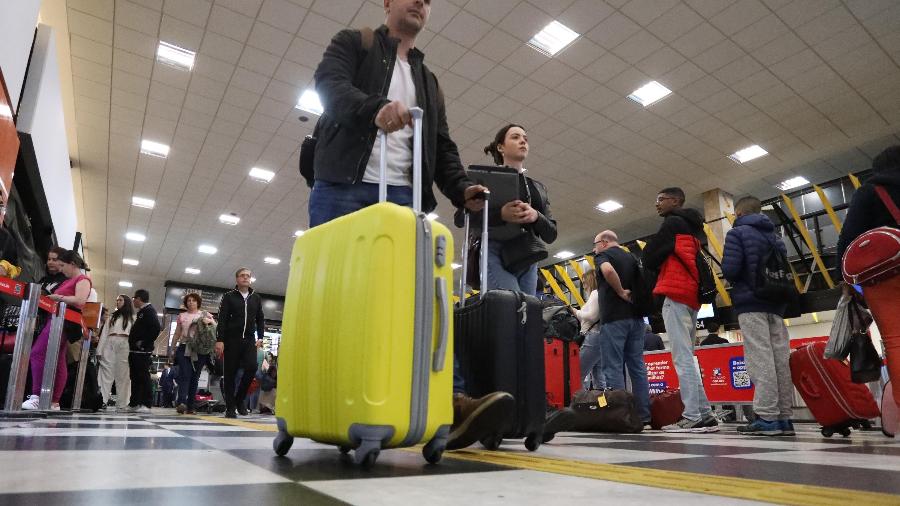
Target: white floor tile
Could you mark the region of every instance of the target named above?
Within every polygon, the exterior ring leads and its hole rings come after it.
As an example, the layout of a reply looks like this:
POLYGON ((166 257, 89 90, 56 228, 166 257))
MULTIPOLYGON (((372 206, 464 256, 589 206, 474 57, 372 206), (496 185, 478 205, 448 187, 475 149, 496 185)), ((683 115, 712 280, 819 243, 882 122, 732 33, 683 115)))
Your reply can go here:
POLYGON ((72 419, 47 418, 34 421, 33 424, 38 425, 45 425, 57 423, 76 424, 80 426, 114 425, 142 425, 152 426, 156 425, 148 421, 137 419, 130 420, 120 419, 82 419, 84 418, 72 419))
POLYGON ((204 425, 194 423, 196 424, 182 424, 162 425, 165 429, 175 431, 205 431, 228 432, 251 432, 256 430, 254 429, 245 427, 229 425, 204 425))
POLYGON ((440 504, 454 505, 465 504, 477 504, 481 506, 528 504, 598 505, 603 504, 664 504, 668 506, 686 505, 691 506, 734 504, 749 505, 758 503, 698 494, 532 471, 500 471, 479 473, 401 478, 390 478, 304 482, 309 487, 355 505, 440 504))
POLYGON ((730 458, 735 458, 781 462, 801 464, 814 464, 867 469, 875 469, 883 471, 900 471, 900 456, 880 455, 852 453, 841 453, 806 451, 792 451, 790 452, 771 452, 755 454, 747 454, 726 456, 730 458))
POLYGON ((8 493, 171 487, 202 485, 229 485, 285 482, 289 480, 226 453, 209 450, 127 450, 123 451, 58 451, 46 452, 38 451, 20 452, 0 451, 0 467, 3 471, 3 492, 8 493))
POLYGON ((164 429, 134 429, 78 428, 30 427, 23 428, 16 428, 0 429, 0 437, 11 436, 52 437, 68 436, 91 437, 105 437, 122 438, 129 437, 133 438, 152 437, 183 437, 178 434, 164 429))

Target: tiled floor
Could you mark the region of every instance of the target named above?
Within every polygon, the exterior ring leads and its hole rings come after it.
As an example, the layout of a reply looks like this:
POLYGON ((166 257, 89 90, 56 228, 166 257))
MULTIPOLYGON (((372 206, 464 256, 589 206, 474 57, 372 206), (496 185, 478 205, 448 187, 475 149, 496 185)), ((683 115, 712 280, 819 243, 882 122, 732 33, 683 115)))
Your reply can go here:
POLYGON ((27 420, 0 420, 0 505, 81 504, 95 506, 110 504, 266 504, 563 504, 751 504, 756 499, 803 504, 834 505, 871 491, 863 503, 900 504, 900 440, 887 439, 878 432, 856 432, 849 438, 824 439, 813 425, 799 425, 797 437, 752 439, 736 435, 730 426, 718 434, 664 434, 656 431, 637 435, 563 434, 534 453, 527 452, 520 442, 506 442, 500 452, 469 451, 448 453, 439 465, 427 465, 417 450, 385 450, 372 470, 361 469, 332 447, 298 439, 286 458, 275 457, 272 448, 274 418, 257 416, 240 419, 243 425, 225 424, 223 419, 176 416, 172 410, 155 410, 150 415, 72 414, 27 420))

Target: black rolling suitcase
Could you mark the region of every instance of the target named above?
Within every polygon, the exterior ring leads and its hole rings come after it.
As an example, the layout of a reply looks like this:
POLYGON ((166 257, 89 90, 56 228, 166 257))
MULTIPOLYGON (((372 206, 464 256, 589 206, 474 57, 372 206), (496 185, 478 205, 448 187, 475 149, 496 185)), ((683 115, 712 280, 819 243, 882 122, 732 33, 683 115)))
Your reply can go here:
MULTIPOLYGON (((542 442, 546 410, 542 305, 538 298, 522 293, 505 290, 490 290, 466 303, 462 288, 460 302, 454 314, 454 331, 455 351, 461 374, 465 380, 467 394, 475 398, 497 391, 507 392, 515 396, 516 410, 513 423, 504 432, 482 440, 482 444, 489 449, 497 449, 504 438, 524 438, 527 449, 534 452, 542 442)), ((488 287, 486 270, 487 218, 483 224, 481 258, 481 287, 488 287)), ((468 259, 469 217, 467 212, 465 220, 465 243, 463 247, 463 273, 468 259)), ((460 284, 464 289, 465 280, 460 284)))

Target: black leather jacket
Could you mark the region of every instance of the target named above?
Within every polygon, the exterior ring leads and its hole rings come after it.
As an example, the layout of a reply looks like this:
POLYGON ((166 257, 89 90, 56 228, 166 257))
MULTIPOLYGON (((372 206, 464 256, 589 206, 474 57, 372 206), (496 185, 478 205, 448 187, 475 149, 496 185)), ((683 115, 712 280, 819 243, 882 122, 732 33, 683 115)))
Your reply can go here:
MULTIPOLYGON (((316 124, 315 179, 336 183, 356 183, 362 180, 378 132, 374 120, 379 110, 390 101, 386 98, 396 58, 398 39, 389 37, 387 27, 383 26, 374 31, 373 45, 369 51, 363 50, 360 31, 354 30, 343 30, 334 36, 315 73, 316 88, 325 111, 316 124)), ((437 203, 431 185, 436 182, 441 191, 457 206, 464 206, 464 189, 473 184, 467 177, 460 160, 457 145, 450 139, 446 116, 444 98, 435 76, 423 63, 424 54, 414 47, 408 54, 418 104, 424 111, 423 134, 423 211, 433 211, 437 203)))
POLYGON ((223 295, 219 306, 217 330, 217 341, 223 341, 227 339, 236 339, 245 338, 252 339, 255 333, 258 339, 263 339, 265 323, 261 297, 250 288, 250 292, 246 300, 236 288, 223 295))

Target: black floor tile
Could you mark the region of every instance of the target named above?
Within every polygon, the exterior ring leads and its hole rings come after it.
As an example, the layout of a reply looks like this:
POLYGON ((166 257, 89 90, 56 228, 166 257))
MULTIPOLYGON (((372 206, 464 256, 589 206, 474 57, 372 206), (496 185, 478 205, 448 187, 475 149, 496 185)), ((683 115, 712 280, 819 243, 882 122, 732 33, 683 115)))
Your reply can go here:
POLYGON ((0 451, 47 451, 70 450, 162 450, 175 449, 180 450, 203 449, 211 449, 201 442, 189 438, 175 437, 134 437, 130 438, 114 437, 89 437, 67 436, 44 437, 22 436, 1 436, 0 441, 0 451))

